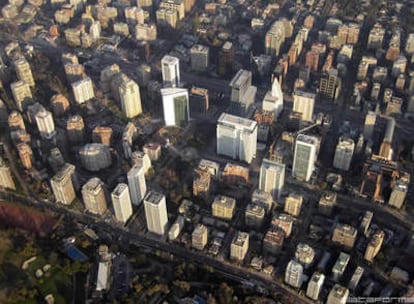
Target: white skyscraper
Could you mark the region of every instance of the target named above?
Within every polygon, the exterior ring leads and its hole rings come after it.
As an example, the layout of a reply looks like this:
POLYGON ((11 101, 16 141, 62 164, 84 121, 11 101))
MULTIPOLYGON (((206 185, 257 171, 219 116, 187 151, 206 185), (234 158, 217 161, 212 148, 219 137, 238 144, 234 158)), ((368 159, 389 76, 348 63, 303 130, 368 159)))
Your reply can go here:
POLYGON ((102 215, 106 212, 107 208, 107 204, 104 186, 103 182, 97 177, 92 177, 94 178, 89 179, 87 183, 83 185, 81 192, 84 203, 87 210, 93 214, 102 215))
POLYGON ((166 126, 184 126, 188 122, 190 118, 189 105, 189 97, 187 89, 175 88, 168 88, 164 89, 161 89, 161 93, 162 97, 163 105, 164 118, 166 126))
POLYGON ((137 164, 135 164, 129 171, 127 175, 130 194, 131 200, 134 205, 139 205, 144 197, 146 193, 147 189, 146 187, 145 174, 144 167, 137 164))
POLYGON ((75 100, 78 104, 81 104, 95 97, 92 80, 88 77, 81 80, 72 83, 72 88, 75 100))
POLYGON ((302 120, 305 121, 312 121, 314 108, 315 99, 315 95, 316 94, 307 92, 300 90, 296 90, 293 95, 293 110, 294 112, 298 112, 302 114, 302 120))
POLYGON ((263 159, 263 161, 260 170, 259 189, 272 194, 273 198, 277 198, 280 194, 281 191, 284 184, 285 172, 285 165, 280 163, 275 162, 268 159, 263 159))
POLYGON ((280 86, 279 82, 275 76, 272 86, 271 90, 267 92, 263 100, 262 105, 262 110, 265 111, 269 112, 273 112, 275 113, 275 117, 277 118, 283 109, 283 93, 280 86))
POLYGON ((306 296, 314 300, 318 300, 321 289, 324 282, 325 277, 324 274, 318 272, 314 272, 309 282, 307 287, 306 296))
POLYGON ((132 118, 142 113, 142 109, 141 102, 140 92, 138 84, 129 78, 124 74, 122 74, 122 80, 118 89, 119 91, 120 100, 123 113, 127 118, 132 118))
POLYGON ((285 273, 285 283, 293 287, 298 288, 302 285, 302 281, 303 267, 301 264, 293 260, 291 260, 288 264, 285 273))
POLYGON ((315 167, 315 162, 317 159, 317 154, 318 146, 319 142, 317 138, 309 135, 299 134, 296 139, 292 172, 292 176, 300 180, 309 181, 310 178, 315 167))
POLYGON ((168 218, 166 204, 166 199, 164 195, 160 193, 153 191, 149 191, 144 199, 144 204, 147 227, 148 231, 160 235, 164 235, 168 221, 168 218))
POLYGON ((225 113, 222 113, 219 118, 217 124, 217 154, 225 155, 229 157, 250 163, 256 154, 257 136, 257 122, 255 121, 225 113))
POLYGON ((124 184, 125 183, 121 183, 116 186, 116 187, 111 194, 111 197, 115 214, 117 220, 123 223, 125 223, 129 218, 132 214, 132 208, 128 185, 124 184))
POLYGON ((342 136, 341 136, 338 141, 336 148, 333 162, 333 166, 336 168, 341 170, 348 171, 350 167, 355 147, 355 143, 353 139, 342 136))
POLYGON ((71 164, 66 163, 52 178, 50 181, 52 190, 57 202, 67 205, 71 204, 76 197, 75 189, 73 182, 73 176, 75 173, 75 166, 71 164))
POLYGON ((179 59, 175 57, 167 55, 166 55, 162 58, 161 63, 162 75, 164 86, 165 87, 180 87, 180 78, 179 59))
POLYGON ((52 113, 43 108, 35 114, 35 118, 37 126, 38 129, 42 138, 49 139, 53 138, 56 133, 52 113))

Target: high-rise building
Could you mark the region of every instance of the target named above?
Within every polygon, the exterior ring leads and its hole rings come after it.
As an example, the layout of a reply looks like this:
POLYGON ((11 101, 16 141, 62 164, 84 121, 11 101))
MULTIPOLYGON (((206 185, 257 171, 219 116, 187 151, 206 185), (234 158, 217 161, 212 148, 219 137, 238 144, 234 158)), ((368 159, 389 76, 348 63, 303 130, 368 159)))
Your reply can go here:
POLYGON ((203 88, 197 87, 192 87, 190 93, 189 97, 190 115, 192 117, 202 116, 206 115, 206 114, 209 109, 209 99, 208 90, 203 88))
POLYGON ((31 87, 35 87, 35 82, 32 73, 30 65, 27 60, 23 57, 20 57, 20 58, 14 61, 14 65, 17 76, 19 80, 23 81, 31 87))
POLYGON ((167 209, 166 204, 166 199, 164 195, 160 193, 150 190, 146 195, 144 199, 144 204, 145 212, 147 227, 148 231, 160 235, 164 235, 168 221, 167 209))
POLYGON ((63 95, 61 94, 56 94, 52 96, 50 100, 51 105, 54 116, 57 117, 64 115, 68 110, 70 106, 69 100, 63 95))
POLYGON ((151 41, 155 41, 157 38, 157 28, 155 24, 149 24, 143 23, 145 24, 137 24, 135 28, 135 38, 138 40, 151 41))
POLYGON ((380 230, 374 233, 369 241, 364 255, 364 259, 372 263, 374 259, 379 252, 381 248, 385 235, 384 231, 380 230))
POLYGON ((327 73, 322 76, 320 80, 319 90, 319 94, 321 97, 331 101, 335 101, 338 99, 341 87, 341 83, 342 83, 341 79, 338 74, 338 70, 334 69, 330 69, 327 73))
POLYGON ((275 215, 273 218, 271 222, 271 224, 273 227, 277 227, 283 231, 285 235, 285 237, 289 237, 291 234, 294 220, 292 216, 288 215, 289 214, 281 213, 283 214, 275 215))
POLYGON ((16 146, 20 160, 24 168, 30 170, 32 167, 32 159, 33 153, 31 148, 28 144, 24 143, 21 143, 16 146))
POLYGON ((67 205, 71 204, 76 197, 75 189, 74 187, 73 180, 75 172, 75 166, 66 162, 65 165, 54 175, 50 181, 52 190, 57 202, 67 205))
POLYGON ((263 159, 263 161, 260 170, 259 189, 263 191, 271 193, 274 199, 279 197, 284 184, 285 172, 285 165, 268 159, 263 159))
POLYGON ((377 22, 371 30, 368 37, 368 46, 367 44, 368 49, 377 49, 382 48, 383 41, 385 33, 385 29, 379 24, 377 22))
POLYGON ((107 208, 107 204, 104 186, 104 184, 98 177, 94 177, 89 179, 87 183, 83 185, 81 192, 84 203, 87 210, 93 214, 102 215, 106 212, 107 208))
POLYGON ((400 209, 404 203, 407 196, 409 184, 410 184, 410 176, 408 173, 404 174, 394 183, 388 203, 392 206, 397 208, 400 209))
POLYGON ((147 64, 141 64, 137 69, 137 81, 139 86, 142 87, 147 87, 148 84, 151 79, 151 66, 147 64))
POLYGON ((9 189, 14 190, 16 189, 14 181, 12 176, 11 171, 9 167, 0 156, 0 186, 9 189))
POLYGON ((234 115, 246 116, 254 102, 257 89, 256 87, 251 85, 252 81, 252 72, 246 70, 240 69, 236 74, 231 81, 229 85, 231 89, 230 108, 230 113, 234 115))
POLYGON ((107 146, 111 146, 111 143, 113 131, 111 127, 99 126, 98 126, 94 128, 92 132, 92 140, 93 142, 102 144, 107 146))
POLYGON ((353 139, 347 137, 341 136, 338 141, 336 148, 333 162, 333 166, 338 169, 346 171, 348 171, 350 167, 355 147, 355 143, 353 139))
POLYGON ((301 208, 303 201, 303 196, 299 194, 294 193, 290 193, 286 198, 285 201, 284 212, 291 215, 296 217, 299 216, 300 212, 301 212, 301 208))
POLYGON ((350 260, 350 255, 346 253, 342 252, 340 252, 340 254, 334 265, 332 269, 332 274, 334 282, 335 280, 337 283, 344 273, 347 266, 350 260))
POLYGON ((180 76, 179 59, 176 57, 165 55, 161 60, 162 80, 163 78, 164 87, 180 87, 180 76))
POLYGON ((178 20, 182 20, 185 16, 185 7, 184 0, 162 0, 160 3, 160 8, 169 9, 175 10, 178 17, 178 20))
POLYGON ((66 63, 64 66, 64 68, 67 80, 70 83, 72 83, 83 79, 83 77, 85 74, 85 69, 83 65, 78 63, 66 63))
POLYGON ((188 122, 190 118, 189 99, 188 90, 179 88, 164 88, 166 89, 161 89, 161 91, 163 106, 164 118, 166 126, 178 126, 182 127, 188 122))
POLYGON ((161 8, 156 11, 156 15, 157 25, 159 26, 163 26, 168 27, 172 29, 175 29, 177 24, 178 18, 177 13, 176 11, 172 9, 161 8))
POLYGON ((309 245, 305 243, 299 243, 296 248, 295 255, 295 260, 302 264, 305 269, 310 267, 313 262, 315 257, 315 250, 309 245))
POLYGON ((329 293, 328 296, 326 304, 346 304, 349 294, 349 290, 346 288, 336 283, 329 293))
POLYGON ((234 198, 222 195, 217 195, 214 200, 212 204, 212 216, 227 220, 231 220, 235 212, 236 202, 234 198))
POLYGON ((246 255, 249 248, 249 234, 245 232, 237 231, 234 236, 231 243, 230 250, 230 259, 238 261, 243 261, 246 255))
POLYGON ((255 156, 256 152, 257 138, 257 122, 247 119, 225 113, 222 113, 217 122, 217 154, 225 155, 229 157, 250 163, 255 156))
POLYGON ((233 73, 234 67, 234 49, 233 45, 230 41, 226 41, 223 45, 219 52, 218 61, 218 74, 224 76, 230 75, 233 73))
POLYGON ((414 54, 414 33, 410 33, 407 38, 405 48, 406 53, 410 55, 414 54))
POLYGON ((209 65, 209 47, 198 44, 195 44, 190 50, 191 64, 192 70, 197 71, 204 71, 209 65))
POLYGON ((334 207, 335 207, 337 199, 337 194, 334 192, 329 191, 325 191, 321 196, 318 205, 318 212, 325 215, 330 216, 332 213, 334 207))
POLYGON ((113 64, 111 65, 106 67, 101 71, 100 76, 100 85, 104 93, 111 91, 111 83, 113 78, 121 72, 120 68, 117 64, 113 64))
POLYGON ((275 21, 267 32, 265 38, 265 53, 273 57, 277 57, 279 54, 281 46, 284 43, 285 39, 285 26, 283 21, 279 20, 275 21))
POLYGON ((302 90, 296 90, 293 95, 293 112, 297 112, 302 114, 302 120, 305 121, 312 121, 313 119, 313 114, 315 101, 315 97, 316 95, 314 93, 306 92, 302 90))
POLYGON ((136 206, 140 204, 145 195, 147 190, 145 176, 144 167, 136 164, 129 170, 127 175, 130 194, 131 199, 132 203, 136 206))
POLYGON ((332 241, 340 244, 344 246, 352 249, 356 240, 357 234, 357 229, 349 225, 345 224, 338 223, 335 227, 332 238, 332 241))
POLYGON ((296 139, 292 172, 292 176, 300 180, 309 181, 313 172, 315 167, 315 163, 317 159, 318 139, 315 137, 303 134, 299 134, 296 139))
POLYGON ((276 118, 277 118, 283 109, 283 93, 280 86, 279 82, 276 77, 275 77, 273 81, 271 90, 267 92, 263 100, 262 105, 262 110, 268 112, 274 113, 275 117, 276 118))
POLYGON ((246 226, 252 227, 255 228, 260 228, 263 222, 264 218, 266 214, 266 211, 262 205, 254 203, 251 203, 247 205, 245 212, 245 222, 246 226))
POLYGON ((348 288, 353 291, 354 290, 355 290, 359 283, 360 279, 361 279, 364 272, 364 268, 360 267, 362 266, 357 266, 348 284, 348 288))
POLYGON ((110 166, 112 162, 110 151, 108 146, 102 144, 96 143, 89 143, 82 147, 79 151, 79 156, 83 167, 88 170, 94 172, 104 169, 110 166))
POLYGON ((24 123, 23 116, 18 111, 12 110, 9 115, 8 118, 8 124, 10 131, 25 130, 26 130, 25 124, 24 123))
POLYGON ((87 77, 83 79, 72 83, 72 89, 75 100, 78 104, 82 104, 87 101, 94 98, 95 96, 93 85, 91 78, 87 77))
POLYGON ((193 194, 194 196, 203 198, 207 200, 210 194, 211 186, 212 182, 211 181, 211 174, 204 170, 196 170, 195 175, 193 181, 193 194))
POLYGON ((364 125, 363 134, 365 140, 369 140, 372 139, 376 122, 376 117, 378 116, 374 113, 376 112, 369 111, 366 116, 365 119, 364 125))
POLYGON ((42 138, 46 139, 50 139, 54 137, 56 133, 55 126, 52 113, 48 111, 43 108, 43 109, 37 112, 35 116, 36 124, 42 138))
POLYGON ((319 299, 319 295, 323 285, 325 279, 325 275, 321 273, 318 272, 314 272, 309 282, 307 287, 306 296, 312 299, 317 301, 319 299))
POLYGON ((27 106, 33 102, 33 98, 29 85, 24 82, 25 81, 19 80, 17 81, 12 83, 11 85, 11 89, 13 97, 14 100, 17 108, 20 112, 24 112, 26 110, 27 106))
POLYGON ((116 219, 121 222, 124 223, 129 219, 132 214, 132 208, 128 185, 124 184, 125 183, 121 183, 116 186, 116 187, 111 194, 111 197, 116 219))
POLYGON ((81 115, 75 115, 70 117, 69 117, 68 121, 67 119, 66 129, 69 142, 73 145, 75 145, 83 143, 84 139, 84 121, 81 115))
POLYGON ((203 250, 207 243, 208 239, 208 229, 205 225, 201 224, 197 224, 192 233, 192 247, 198 250, 203 250))
POLYGON ((303 277, 303 266, 299 263, 293 260, 291 260, 288 264, 286 268, 285 275, 285 280, 284 278, 285 283, 295 288, 300 288, 302 284, 303 280, 302 275, 303 277))
POLYGON ((138 84, 134 81, 129 78, 124 74, 122 74, 122 81, 118 89, 119 93, 122 111, 124 115, 128 118, 132 118, 142 113, 141 99, 140 94, 140 90, 138 84))

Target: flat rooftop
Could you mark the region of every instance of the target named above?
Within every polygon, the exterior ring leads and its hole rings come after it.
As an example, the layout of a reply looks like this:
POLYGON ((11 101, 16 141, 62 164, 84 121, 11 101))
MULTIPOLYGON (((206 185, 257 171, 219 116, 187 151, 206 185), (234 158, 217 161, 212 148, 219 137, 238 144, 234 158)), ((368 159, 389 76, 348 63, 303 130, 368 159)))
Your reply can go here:
POLYGON ((147 202, 154 204, 160 204, 164 197, 165 196, 161 193, 154 191, 149 191, 146 196, 145 195, 144 201, 147 202))
POLYGON ((248 79, 252 77, 252 73, 249 71, 241 69, 241 70, 238 71, 231 81, 229 85, 232 87, 236 87, 236 88, 240 87, 248 81, 248 79))
POLYGON ((222 113, 219 118, 218 120, 218 124, 220 124, 230 126, 234 128, 241 128, 246 129, 252 131, 257 127, 257 122, 253 120, 248 119, 233 115, 226 113, 222 113))

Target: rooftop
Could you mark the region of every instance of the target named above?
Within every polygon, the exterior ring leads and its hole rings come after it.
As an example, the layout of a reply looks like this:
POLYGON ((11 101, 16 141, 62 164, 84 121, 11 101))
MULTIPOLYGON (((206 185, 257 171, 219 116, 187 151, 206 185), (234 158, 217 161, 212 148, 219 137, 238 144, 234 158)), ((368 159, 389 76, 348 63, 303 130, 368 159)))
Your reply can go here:
POLYGON ((233 241, 232 243, 238 246, 243 246, 245 242, 247 242, 249 239, 249 234, 245 232, 238 231, 233 239, 233 241))
POLYGON ((240 69, 236 74, 231 81, 229 85, 232 87, 234 87, 238 88, 245 84, 248 80, 248 79, 252 77, 252 72, 246 70, 240 69))
POLYGON ((257 127, 257 122, 255 121, 244 118, 226 113, 222 113, 219 118, 218 120, 218 124, 226 125, 239 129, 246 129, 252 131, 257 127))
POLYGON ((144 201, 149 203, 156 204, 160 204, 163 200, 165 197, 163 194, 152 190, 148 192, 144 199, 144 201))
POLYGON ((125 189, 128 189, 128 186, 124 183, 120 183, 120 185, 119 183, 113 191, 112 194, 119 196, 123 193, 125 189))

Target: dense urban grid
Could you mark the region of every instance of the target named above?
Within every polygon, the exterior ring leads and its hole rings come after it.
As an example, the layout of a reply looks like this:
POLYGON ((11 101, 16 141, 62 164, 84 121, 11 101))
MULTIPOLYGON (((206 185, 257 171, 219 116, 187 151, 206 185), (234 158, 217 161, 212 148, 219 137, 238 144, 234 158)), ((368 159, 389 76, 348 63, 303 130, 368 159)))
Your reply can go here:
POLYGON ((251 0, 10 0, 2 2, 0 24, 0 122, 1 126, 0 165, 0 215, 5 231, 0 247, 0 261, 11 260, 0 272, 1 279, 19 282, 10 267, 21 270, 29 284, 25 292, 2 287, 0 302, 23 303, 317 303, 414 302, 414 208, 412 175, 414 171, 414 5, 412 1, 378 0, 288 0, 255 1, 251 0), (20 237, 10 228, 22 228, 38 236, 34 239, 25 233, 27 244, 11 249, 20 237))

